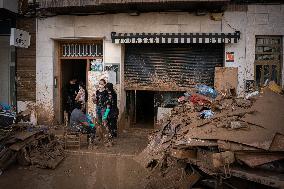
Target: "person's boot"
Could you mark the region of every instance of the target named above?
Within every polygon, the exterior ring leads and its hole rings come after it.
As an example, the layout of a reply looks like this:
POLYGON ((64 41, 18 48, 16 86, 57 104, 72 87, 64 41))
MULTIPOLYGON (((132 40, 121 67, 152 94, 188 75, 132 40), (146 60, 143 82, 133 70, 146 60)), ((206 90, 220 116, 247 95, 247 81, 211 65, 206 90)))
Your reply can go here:
POLYGON ((91 150, 92 150, 93 142, 91 136, 88 136, 88 149, 91 150))
POLYGON ((106 147, 110 147, 114 145, 113 144, 111 140, 108 140, 105 144, 106 147))
POLYGON ((112 138, 113 138, 110 132, 107 132, 105 135, 105 140, 106 138, 105 145, 106 147, 110 147, 114 145, 113 144, 112 138))

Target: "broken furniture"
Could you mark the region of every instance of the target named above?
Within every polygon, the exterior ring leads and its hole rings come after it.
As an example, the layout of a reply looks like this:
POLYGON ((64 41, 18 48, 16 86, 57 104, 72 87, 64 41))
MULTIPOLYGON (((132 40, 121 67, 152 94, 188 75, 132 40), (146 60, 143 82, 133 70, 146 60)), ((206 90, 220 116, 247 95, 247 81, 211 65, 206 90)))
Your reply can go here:
POLYGON ((65 133, 64 138, 65 146, 64 144, 65 148, 65 149, 70 148, 76 148, 80 149, 81 147, 81 138, 82 134, 80 132, 72 131, 68 129, 67 130, 65 133))

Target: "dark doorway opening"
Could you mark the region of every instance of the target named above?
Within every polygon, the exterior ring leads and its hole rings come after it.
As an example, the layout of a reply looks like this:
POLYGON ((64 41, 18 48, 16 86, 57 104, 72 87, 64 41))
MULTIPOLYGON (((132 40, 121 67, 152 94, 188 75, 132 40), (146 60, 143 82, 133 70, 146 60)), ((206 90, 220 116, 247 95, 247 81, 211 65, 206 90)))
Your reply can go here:
POLYGON ((127 118, 130 122, 130 127, 139 128, 150 128, 148 129, 154 128, 155 118, 154 96, 155 92, 154 91, 128 90, 130 91, 126 91, 126 111, 127 118))
POLYGON ((136 127, 145 128, 153 128, 154 126, 155 115, 154 110, 154 92, 152 91, 136 91, 136 127))
POLYGON ((66 107, 66 105, 67 97, 66 99, 67 86, 69 82, 72 78, 77 78, 78 82, 83 82, 85 85, 86 87, 86 74, 87 60, 81 59, 65 59, 61 60, 61 80, 62 84, 61 95, 62 109, 63 111, 61 113, 62 119, 63 117, 63 113, 66 107))

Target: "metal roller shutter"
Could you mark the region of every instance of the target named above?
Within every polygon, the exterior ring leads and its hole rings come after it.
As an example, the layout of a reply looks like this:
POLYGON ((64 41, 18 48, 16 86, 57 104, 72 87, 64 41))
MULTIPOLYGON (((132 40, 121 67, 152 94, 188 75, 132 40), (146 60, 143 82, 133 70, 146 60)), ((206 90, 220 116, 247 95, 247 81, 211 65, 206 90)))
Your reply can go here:
POLYGON ((125 64, 125 90, 143 90, 166 91, 179 91, 194 87, 197 84, 205 84, 210 86, 214 86, 214 68, 223 65, 223 58, 224 54, 223 50, 224 46, 223 44, 131 44, 126 45, 125 64))

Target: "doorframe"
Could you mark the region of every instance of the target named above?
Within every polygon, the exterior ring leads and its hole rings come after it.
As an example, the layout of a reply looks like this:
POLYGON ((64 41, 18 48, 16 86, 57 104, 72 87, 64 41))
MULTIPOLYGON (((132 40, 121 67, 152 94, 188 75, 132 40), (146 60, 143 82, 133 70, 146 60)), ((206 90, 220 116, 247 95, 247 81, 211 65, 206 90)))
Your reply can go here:
POLYGON ((57 83, 57 85, 54 89, 54 98, 55 96, 54 103, 54 107, 55 117, 56 121, 60 124, 64 123, 63 112, 62 91, 63 84, 62 79, 62 60, 87 60, 86 63, 87 63, 86 68, 86 92, 88 92, 88 72, 90 69, 90 61, 97 58, 100 58, 104 60, 104 54, 105 56, 104 49, 104 37, 100 37, 98 38, 77 39, 55 39, 55 43, 54 46, 56 50, 55 51, 55 58, 56 56, 55 67, 56 67, 54 77, 54 84, 57 83), (62 57, 61 54, 61 44, 63 44, 64 43, 87 43, 102 44, 102 55, 100 56, 88 57, 90 56, 82 57, 62 57))

